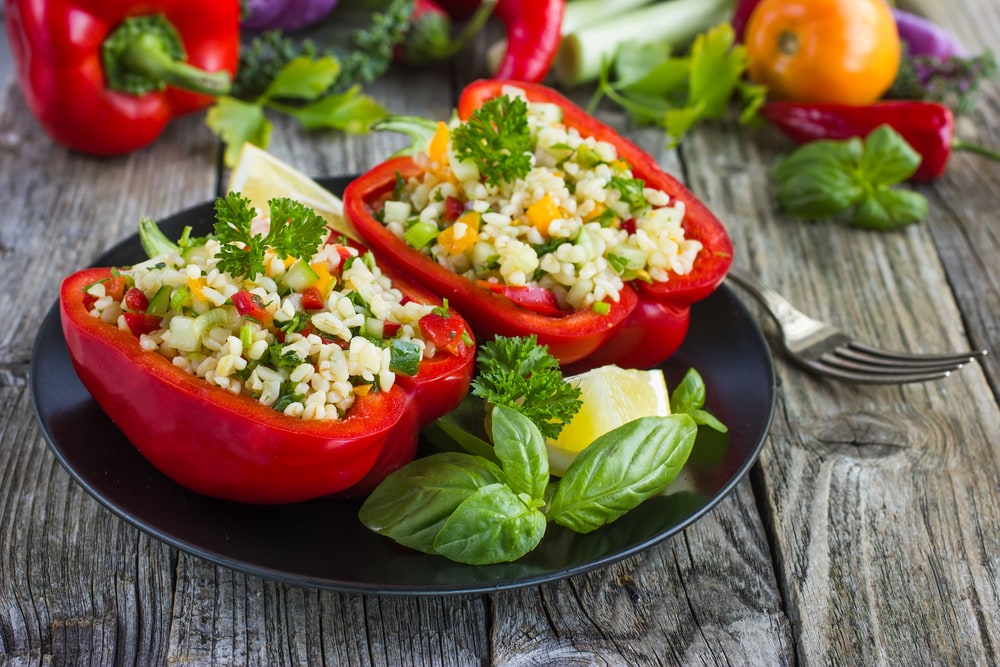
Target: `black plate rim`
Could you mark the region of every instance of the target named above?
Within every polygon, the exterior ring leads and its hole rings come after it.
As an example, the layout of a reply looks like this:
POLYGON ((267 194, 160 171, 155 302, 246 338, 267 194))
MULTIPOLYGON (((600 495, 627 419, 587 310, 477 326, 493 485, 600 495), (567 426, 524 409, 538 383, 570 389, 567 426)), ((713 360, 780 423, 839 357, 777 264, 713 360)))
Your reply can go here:
MULTIPOLYGON (((602 568, 643 551, 672 537, 705 516, 743 480, 756 462, 767 439, 776 405, 776 377, 771 353, 761 330, 756 324, 743 334, 754 337, 753 343, 763 355, 767 374, 768 407, 759 428, 760 435, 741 464, 715 494, 689 516, 655 535, 607 555, 561 569, 488 583, 465 584, 458 586, 446 583, 413 585, 403 584, 382 585, 377 583, 317 577, 306 574, 294 574, 282 569, 249 562, 202 546, 197 542, 163 530, 137 517, 111 500, 85 476, 74 467, 60 447, 41 411, 41 406, 45 399, 37 380, 37 367, 43 357, 44 334, 54 328, 60 329, 58 299, 43 320, 32 349, 29 380, 33 411, 50 450, 63 467, 86 492, 114 514, 134 527, 171 546, 193 555, 247 574, 285 583, 350 593, 409 596, 480 594, 548 583, 602 568)), ((726 298, 752 323, 752 318, 744 305, 724 283, 709 299, 726 298)), ((134 234, 102 253, 103 257, 136 242, 134 234)), ((349 176, 319 180, 332 189, 350 182, 349 176)), ((171 217, 184 215, 205 205, 201 204, 179 211, 171 217)))

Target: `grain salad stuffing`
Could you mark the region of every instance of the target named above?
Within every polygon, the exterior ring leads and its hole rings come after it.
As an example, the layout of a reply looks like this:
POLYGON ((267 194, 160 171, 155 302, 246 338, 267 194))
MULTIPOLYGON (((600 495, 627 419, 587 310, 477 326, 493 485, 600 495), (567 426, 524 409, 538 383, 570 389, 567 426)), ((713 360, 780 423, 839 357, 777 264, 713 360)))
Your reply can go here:
POLYGON ((150 219, 140 223, 140 236, 151 259, 116 271, 110 279, 89 285, 86 290, 90 314, 136 335, 143 349, 163 355, 173 364, 231 393, 247 395, 289 416, 309 420, 341 418, 361 393, 390 390, 398 373, 415 375, 422 359, 438 351, 422 331, 422 321, 443 309, 407 299, 380 270, 371 254, 327 239, 329 233, 321 217, 294 201, 271 200, 270 216, 259 216, 246 200, 233 193, 216 202, 217 221, 213 235, 190 239, 188 229, 176 244, 168 240, 150 219), (287 220, 287 224, 273 225, 271 220, 287 220))
POLYGON ((585 136, 562 123, 562 109, 555 104, 527 102, 520 90, 507 86, 505 95, 486 102, 465 123, 439 124, 426 152, 417 159, 426 161, 422 174, 400 181, 378 214, 389 230, 442 265, 494 291, 501 285, 549 290, 561 310, 606 309, 608 301, 617 301, 626 281, 664 282, 691 271, 703 244, 684 235, 684 203, 634 177, 631 166, 619 157, 613 144, 585 136))

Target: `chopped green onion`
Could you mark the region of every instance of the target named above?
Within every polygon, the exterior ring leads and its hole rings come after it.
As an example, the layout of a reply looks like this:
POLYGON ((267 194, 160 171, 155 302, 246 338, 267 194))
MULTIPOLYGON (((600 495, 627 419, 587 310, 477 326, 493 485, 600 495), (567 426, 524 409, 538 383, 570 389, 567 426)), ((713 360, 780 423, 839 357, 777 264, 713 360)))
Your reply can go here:
POLYGON ((601 315, 605 315, 609 313, 611 308, 610 304, 604 301, 599 301, 594 303, 592 308, 594 312, 601 315))
POLYGON ((438 230, 437 225, 431 222, 418 221, 406 230, 404 234, 404 240, 412 247, 417 249, 422 248, 436 238, 438 234, 438 230))

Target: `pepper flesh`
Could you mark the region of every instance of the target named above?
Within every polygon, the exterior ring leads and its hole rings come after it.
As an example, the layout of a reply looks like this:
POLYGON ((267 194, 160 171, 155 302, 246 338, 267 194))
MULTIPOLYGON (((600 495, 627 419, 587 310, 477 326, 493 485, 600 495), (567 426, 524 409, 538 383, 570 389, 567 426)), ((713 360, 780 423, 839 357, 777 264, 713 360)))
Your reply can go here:
POLYGON ((237 68, 239 48, 239 1, 161 0, 139 3, 122 0, 62 0, 44 3, 28 0, 5 0, 5 20, 20 86, 30 109, 46 132, 57 142, 72 149, 95 155, 113 155, 126 153, 151 143, 174 117, 206 107, 212 102, 213 97, 180 89, 172 85, 137 95, 109 88, 102 56, 103 45, 125 19, 160 15, 174 28, 186 55, 187 75, 196 80, 201 69, 201 81, 191 85, 214 84, 230 78, 237 68))
MULTIPOLYGON (((239 502, 265 504, 297 502, 334 494, 353 496, 367 493, 391 472, 410 461, 415 455, 419 427, 456 407, 467 392, 474 365, 474 344, 462 348, 456 356, 441 353, 423 360, 415 377, 399 375, 391 390, 359 395, 343 419, 307 421, 287 416, 247 396, 234 395, 174 366, 166 357, 141 349, 138 338, 89 314, 83 292, 88 285, 112 275, 106 267, 75 272, 63 281, 60 298, 61 323, 70 355, 80 379, 118 428, 155 467, 178 483, 198 493, 239 502)), ((422 302, 438 303, 432 295, 406 282, 390 270, 384 271, 405 294, 422 302)), ((455 313, 451 314, 471 337, 463 320, 455 313)))
POLYGON ((923 157, 921 163, 910 180, 925 181, 936 179, 944 173, 952 150, 968 150, 1000 161, 1000 155, 989 149, 955 140, 954 115, 948 107, 940 103, 909 101, 883 101, 871 105, 809 104, 786 102, 773 102, 763 105, 760 114, 798 144, 823 139, 839 140, 857 136, 863 138, 880 125, 890 125, 923 157))
POLYGON ((678 349, 687 331, 691 304, 709 295, 722 281, 732 261, 733 249, 729 236, 717 218, 681 183, 663 171, 648 154, 553 90, 538 84, 484 80, 471 83, 463 92, 458 107, 459 118, 466 119, 487 100, 502 94, 507 85, 523 90, 530 101, 553 103, 563 108, 563 123, 586 136, 615 144, 619 157, 631 164, 634 177, 684 203, 686 210, 683 225, 687 238, 696 239, 704 245, 690 274, 671 276, 669 281, 649 284, 633 281, 624 287, 617 302, 610 302, 607 314, 585 309, 557 315, 534 311, 447 269, 394 235, 373 214, 396 185, 397 176, 404 179, 421 174, 424 168, 411 157, 398 157, 381 164, 354 181, 344 192, 345 212, 369 246, 373 248, 383 264, 390 263, 456 306, 480 337, 534 335, 572 372, 608 363, 631 367, 650 367, 663 361, 678 349))

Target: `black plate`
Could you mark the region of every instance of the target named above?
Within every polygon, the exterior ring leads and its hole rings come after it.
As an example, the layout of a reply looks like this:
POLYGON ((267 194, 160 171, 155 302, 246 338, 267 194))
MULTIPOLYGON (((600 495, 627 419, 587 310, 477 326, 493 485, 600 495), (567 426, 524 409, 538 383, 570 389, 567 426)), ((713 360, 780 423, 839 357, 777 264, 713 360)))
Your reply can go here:
MULTIPOLYGON (((61 332, 57 304, 52 307, 41 327, 32 353, 30 381, 35 412, 53 454, 91 495, 125 520, 174 547, 237 570, 290 583, 353 592, 416 595, 482 592, 552 581, 612 563, 670 537, 708 512, 748 471, 760 451, 771 420, 775 397, 774 374, 769 350, 757 324, 726 285, 693 309, 690 331, 682 348, 663 366, 670 386, 674 386, 690 366, 698 369, 707 384, 708 408, 730 427, 728 438, 705 432, 684 471, 665 495, 650 500, 621 519, 588 535, 579 535, 551 523, 539 547, 515 563, 471 567, 409 550, 367 530, 356 517, 360 502, 326 499, 285 506, 251 506, 204 497, 180 487, 151 466, 109 420, 76 377, 61 332)), ((213 213, 211 203, 188 209, 160 222, 168 238, 177 238, 186 224, 202 235, 210 229, 213 213)), ((128 265, 145 258, 137 236, 132 236, 99 257, 95 266, 128 265)), ((342 192, 348 178, 323 180, 334 192, 342 192)))

